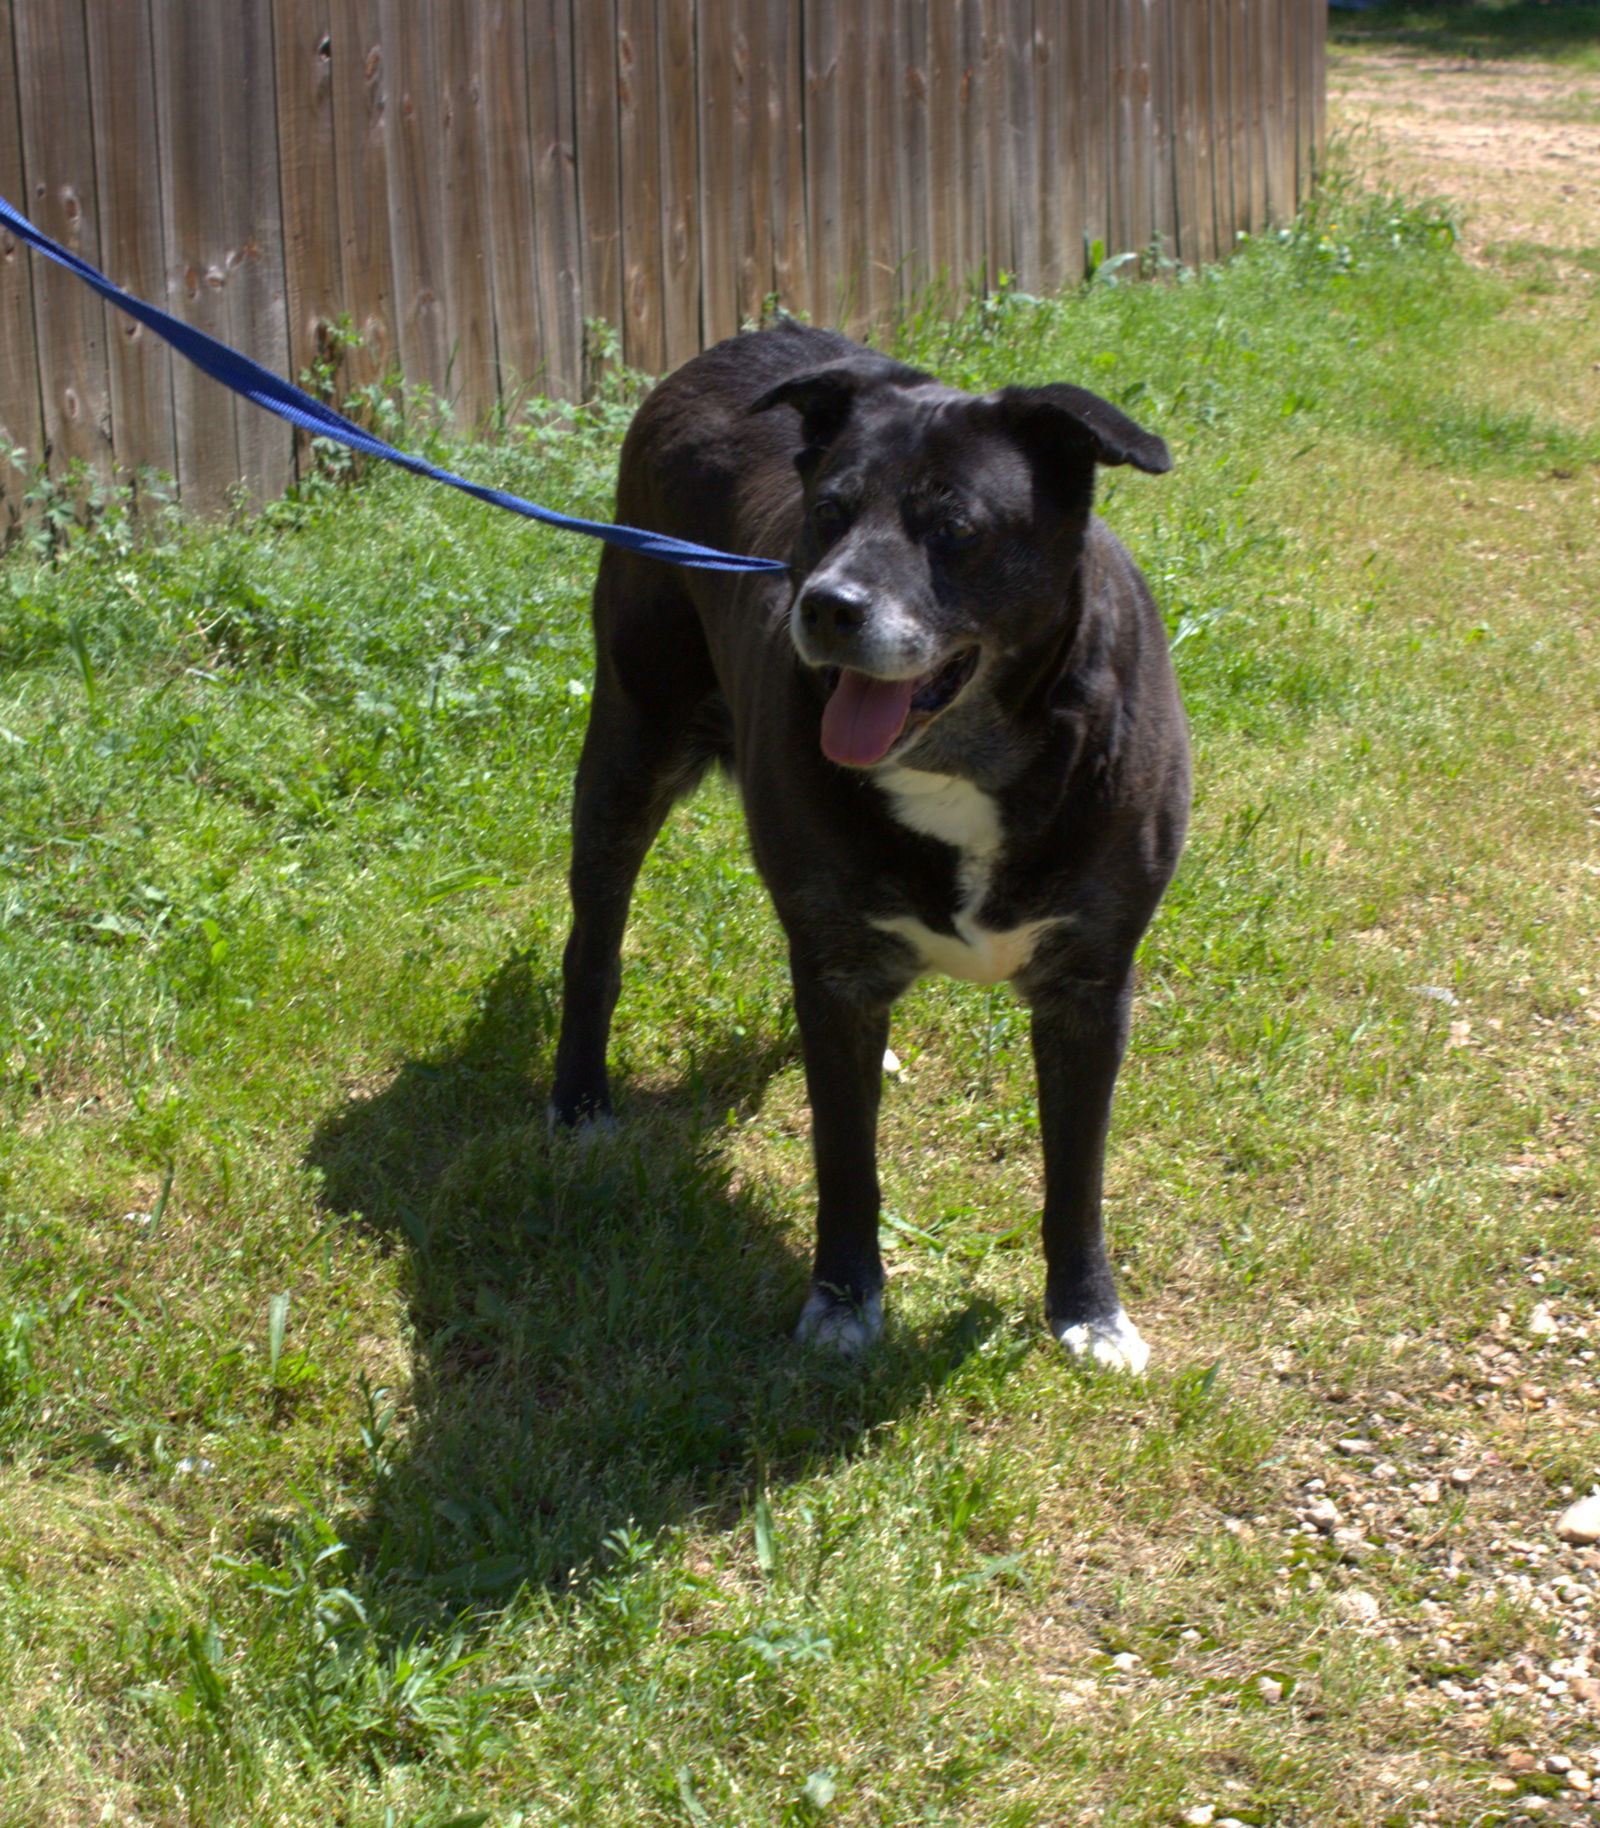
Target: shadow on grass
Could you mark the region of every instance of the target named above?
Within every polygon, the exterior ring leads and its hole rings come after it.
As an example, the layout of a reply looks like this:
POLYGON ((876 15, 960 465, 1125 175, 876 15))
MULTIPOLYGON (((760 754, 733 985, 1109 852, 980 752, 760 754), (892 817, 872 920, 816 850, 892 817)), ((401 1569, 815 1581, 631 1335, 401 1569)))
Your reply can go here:
POLYGON ((1410 4, 1381 0, 1376 4, 1335 5, 1329 16, 1332 40, 1353 46, 1386 46, 1468 58, 1588 58, 1585 53, 1600 53, 1600 5, 1594 0, 1511 0, 1410 0, 1410 4))
POLYGON ((329 1114, 307 1156, 323 1177, 325 1202, 406 1251, 415 1360, 414 1409, 402 1437, 388 1437, 376 1403, 366 1476, 372 1490, 367 1525, 350 1540, 366 1582, 448 1610, 501 1598, 525 1582, 559 1586, 580 1577, 611 1533, 631 1528, 647 1536, 696 1514, 732 1520, 761 1486, 847 1452, 874 1426, 922 1399, 1000 1319, 975 1306, 929 1337, 898 1336, 859 1369, 792 1346, 785 1337, 807 1287, 809 1239, 781 1222, 758 1190, 737 1184, 718 1141, 727 1111, 751 1113, 792 1047, 751 1037, 702 1062, 693 1087, 619 1097, 624 1128, 592 1140, 547 1136, 541 1098, 554 1032, 552 980, 521 954, 498 970, 458 1045, 435 1060, 406 1064, 382 1093, 329 1114))

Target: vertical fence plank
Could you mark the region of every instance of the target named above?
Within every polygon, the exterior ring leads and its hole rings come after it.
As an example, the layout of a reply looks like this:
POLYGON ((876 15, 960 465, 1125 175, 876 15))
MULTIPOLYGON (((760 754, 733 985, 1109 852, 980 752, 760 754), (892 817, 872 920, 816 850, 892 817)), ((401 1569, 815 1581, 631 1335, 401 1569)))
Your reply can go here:
POLYGON ((1251 154, 1251 123, 1248 88, 1250 69, 1249 12, 1254 0, 1227 0, 1228 33, 1230 142, 1232 157, 1232 190, 1233 230, 1229 250, 1236 246, 1240 235, 1253 232, 1253 162, 1251 154))
POLYGON ((924 292, 932 272, 930 209, 929 9, 917 0, 899 0, 895 7, 894 100, 896 170, 895 181, 895 255, 897 267, 896 306, 902 309, 924 292))
MULTIPOLYGON (((694 0, 656 0, 662 207, 662 307, 666 367, 674 367, 689 359, 703 347, 701 324, 700 223, 702 205, 699 174, 698 111, 695 102, 696 61, 694 0)), ((718 198, 707 207, 725 208, 725 199, 718 198)), ((718 30, 725 28, 719 15, 718 30)))
POLYGON ((1114 95, 1112 49, 1107 5, 1074 3, 1067 0, 1072 49, 1068 92, 1074 140, 1079 156, 1086 266, 1093 246, 1097 243, 1106 254, 1115 253, 1111 224, 1111 169, 1114 129, 1114 95))
POLYGON ((341 0, 330 15, 330 73, 334 139, 337 150, 336 197, 340 239, 339 306, 352 317, 357 344, 346 352, 344 378, 347 388, 365 387, 383 380, 398 363, 398 348, 394 325, 393 278, 388 203, 389 73, 385 65, 376 0, 341 0))
POLYGON ((513 0, 483 0, 482 101, 480 127, 487 193, 485 209, 489 250, 494 359, 499 389, 498 410, 505 424, 529 396, 544 386, 542 349, 551 328, 544 322, 536 279, 536 210, 533 181, 534 144, 528 86, 528 9, 513 0))
POLYGON ((623 244, 624 346, 628 363, 656 375, 666 367, 666 341, 662 316, 663 226, 658 71, 655 28, 657 10, 653 0, 617 0, 618 59, 617 64, 621 188, 625 203, 623 244))
MULTIPOLYGON (((572 25, 566 0, 530 0, 528 39, 528 77, 537 237, 533 258, 542 320, 547 327, 544 353, 547 387, 560 398, 580 398, 584 387, 584 319, 583 262, 586 254, 579 192, 579 121, 576 115, 572 25)), ((617 160, 615 63, 608 86, 612 106, 604 116, 606 157, 614 174, 617 160)), ((607 320, 620 329, 621 241, 612 242, 616 315, 607 320)), ((591 0, 580 0, 586 12, 591 0)))
POLYGON ((1264 140, 1266 155, 1266 215, 1269 223, 1282 219, 1285 193, 1285 157, 1287 150, 1285 124, 1286 73, 1283 66, 1283 0, 1262 0, 1259 16, 1262 34, 1263 59, 1261 69, 1265 127, 1264 140))
MULTIPOLYGON (((34 309, 34 255, 10 235, 0 231, 0 491, 5 503, 4 535, 20 514, 28 470, 11 465, 6 453, 19 448, 29 465, 42 459, 44 439, 34 309)), ((11 0, 0 0, 0 91, 7 104, 0 108, 0 193, 27 215, 33 203, 25 185, 20 120, 12 102, 18 93, 11 0)))
POLYGON ((700 153, 700 230, 701 306, 707 344, 731 335, 739 323, 739 279, 745 211, 744 182, 748 175, 749 143, 739 128, 749 119, 744 87, 747 53, 744 10, 739 0, 725 0, 716 17, 704 17, 698 37, 694 90, 700 153))
POLYGON ((771 167, 770 213, 773 245, 772 288, 784 308, 802 310, 810 294, 810 250, 806 190, 806 68, 803 32, 805 19, 804 7, 791 0, 765 0, 767 65, 763 107, 757 110, 774 150, 771 167))
POLYGON ((833 278, 832 321, 853 333, 861 333, 870 314, 875 276, 870 269, 869 224, 869 166, 874 138, 866 116, 873 102, 868 83, 869 32, 879 13, 859 8, 852 0, 842 0, 835 10, 837 45, 835 130, 838 136, 835 163, 838 179, 842 258, 833 278))
MULTIPOLYGON (((42 0, 14 0, 14 26, 20 66, 20 123, 28 190, 27 213, 39 229, 95 265, 101 260, 86 44, 81 10, 42 0)), ((110 470, 111 434, 106 308, 95 294, 55 263, 39 262, 35 266, 36 330, 45 436, 54 468, 79 460, 102 470, 110 470)))
POLYGON ((1038 228, 1036 289, 1049 294, 1059 289, 1067 280, 1069 270, 1063 237, 1066 212, 1065 197, 1075 175, 1064 142, 1060 87, 1062 45, 1060 0, 1035 0, 1029 54, 1036 105, 1038 161, 1038 228))
POLYGON ((1170 53, 1168 60, 1169 132, 1172 146, 1171 175, 1174 197, 1175 231, 1172 253, 1181 263, 1193 269, 1210 257, 1210 237, 1205 218, 1209 215, 1210 197, 1209 144, 1200 100, 1205 73, 1201 51, 1202 21, 1193 0, 1167 0, 1170 53))
MULTIPOLYGON (((571 126, 577 189, 577 225, 581 234, 582 316, 600 320, 621 334, 625 324, 619 99, 620 75, 615 0, 571 0, 570 31, 576 111, 571 126)), ((534 0, 539 24, 530 33, 530 84, 542 144, 552 148, 561 138, 555 119, 558 98, 542 80, 542 59, 555 56, 557 40, 568 33, 567 0, 534 0)), ((549 152, 542 162, 541 194, 553 171, 549 152)))
POLYGON ((289 377, 296 380, 327 349, 326 330, 342 312, 341 240, 338 204, 339 149, 335 137, 332 24, 328 0, 276 0, 273 36, 286 291, 289 377))
POLYGON ((1134 108, 1131 35, 1128 4, 1118 4, 1108 20, 1108 47, 1110 55, 1108 209, 1110 228, 1107 238, 1107 251, 1123 251, 1131 247, 1134 140, 1134 108))
POLYGON ((877 328, 886 322, 899 292, 902 248, 897 228, 897 173, 899 166, 900 90, 903 82, 898 53, 896 7, 888 0, 879 6, 861 10, 862 34, 858 62, 862 83, 858 107, 864 129, 862 159, 864 177, 860 231, 862 281, 860 291, 863 322, 877 328))
MULTIPOLYGON (((1078 56, 1082 56, 1076 20, 1082 9, 1076 0, 1050 0, 1054 34, 1050 81, 1059 128, 1059 236, 1062 264, 1061 283, 1072 284, 1082 279, 1086 267, 1087 225, 1087 171, 1086 136, 1092 128, 1098 135, 1102 129, 1092 121, 1090 108, 1080 100, 1078 56)), ((1103 101, 1103 85, 1097 82, 1094 91, 1103 101)))
MULTIPOLYGON (((85 8, 95 131, 96 177, 101 219, 100 248, 105 273, 116 283, 140 298, 158 302, 166 293, 154 76, 147 5, 135 1, 125 5, 85 8)), ((128 315, 107 312, 112 435, 122 468, 145 466, 176 477, 171 356, 165 344, 128 315)))
POLYGON ((771 20, 766 0, 738 0, 733 61, 735 141, 734 208, 736 305, 738 322, 758 321, 774 285, 774 222, 771 206, 777 145, 775 133, 770 132, 765 100, 771 62, 770 37, 771 20))
POLYGON ((1118 10, 1117 56, 1117 90, 1119 106, 1116 143, 1118 171, 1114 194, 1120 222, 1115 236, 1119 248, 1143 253, 1150 245, 1154 234, 1152 155, 1154 137, 1149 0, 1123 0, 1118 10))
POLYGON ((379 23, 388 90, 388 200, 394 282, 394 324, 400 365, 410 386, 428 388, 447 406, 451 385, 451 331, 445 319, 444 288, 440 270, 445 239, 441 216, 444 200, 441 172, 444 123, 431 11, 407 6, 403 0, 379 0, 379 23))
POLYGON ((930 281, 943 292, 958 293, 964 279, 964 254, 960 244, 960 192, 964 182, 961 164, 959 93, 962 80, 960 17, 956 4, 923 8, 928 33, 927 68, 928 112, 935 129, 929 135, 928 172, 928 242, 926 252, 930 281))
POLYGON ((1035 69, 1033 0, 1009 0, 1003 12, 1005 97, 1004 168, 1010 203, 1006 269, 1026 292, 1041 290, 1039 255, 1041 220, 1040 204, 1041 170, 1037 86, 1035 69))
POLYGON ((1007 62, 1007 0, 979 0, 976 94, 979 177, 983 226, 981 248, 984 291, 994 291, 1001 273, 1013 266, 1012 137, 1008 123, 1009 93, 1007 62))
POLYGON ((805 73, 804 116, 805 193, 807 220, 809 314, 814 322, 831 325, 837 319, 837 285, 847 266, 840 167, 840 112, 838 94, 838 0, 802 0, 805 73))
POLYGON ((986 289, 991 280, 988 268, 988 207, 985 99, 985 46, 983 0, 950 0, 959 10, 961 36, 959 58, 959 88, 954 113, 958 151, 958 245, 960 265, 956 279, 963 292, 970 288, 986 289))
POLYGON ((1259 233, 1266 225, 1268 201, 1266 151, 1267 117, 1264 94, 1265 74, 1262 52, 1262 13, 1272 0, 1243 0, 1240 17, 1243 28, 1243 59, 1244 69, 1242 96, 1246 112, 1245 144, 1248 162, 1248 227, 1252 234, 1259 233))
POLYGON ((1225 103, 1225 87, 1219 87, 1218 39, 1225 26, 1222 5, 1197 6, 1197 56, 1203 65, 1199 92, 1202 115, 1200 126, 1206 150, 1207 168, 1198 203, 1205 223, 1202 233, 1208 250, 1202 258, 1211 262, 1220 258, 1226 245, 1221 196, 1226 149, 1225 124, 1220 116, 1225 103))
MULTIPOLYGON (((286 279, 276 116, 272 0, 235 0, 226 20, 223 41, 223 94, 232 104, 223 117, 220 214, 226 233, 228 339, 277 374, 289 373, 286 279)), ((279 495, 293 479, 293 434, 283 422, 241 401, 237 416, 240 480, 257 506, 279 495)))
POLYGON ((437 68, 440 143, 435 180, 439 192, 438 221, 441 243, 437 268, 445 334, 449 347, 450 401, 458 432, 474 435, 493 420, 500 403, 495 357, 489 187, 484 119, 485 12, 480 0, 459 0, 457 5, 434 15, 434 53, 437 68))
POLYGON ((1221 0, 1204 9, 1206 48, 1209 71, 1212 200, 1215 258, 1224 259, 1232 250, 1234 239, 1232 126, 1229 51, 1231 0, 1221 0))
MULTIPOLYGON (((167 273, 166 310, 224 341, 230 333, 225 290, 228 282, 227 227, 217 178, 224 112, 238 102, 223 92, 225 69, 220 42, 223 21, 211 8, 192 18, 178 0, 153 0, 152 20, 161 170, 165 177, 161 193, 167 273)), ((205 511, 221 507, 240 471, 233 396, 182 361, 174 363, 175 442, 180 486, 185 505, 205 511)))
POLYGON ((1150 243, 1166 259, 1177 259, 1178 221, 1175 168, 1177 159, 1171 4, 1169 0, 1142 0, 1148 73, 1147 140, 1149 151, 1150 243))

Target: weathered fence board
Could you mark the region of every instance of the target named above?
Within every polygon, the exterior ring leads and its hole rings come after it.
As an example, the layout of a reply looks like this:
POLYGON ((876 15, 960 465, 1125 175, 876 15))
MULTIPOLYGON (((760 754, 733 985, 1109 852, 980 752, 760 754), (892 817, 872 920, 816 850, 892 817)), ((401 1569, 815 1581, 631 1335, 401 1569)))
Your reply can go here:
MULTIPOLYGON (((35 262, 31 253, 0 230, 0 480, 10 517, 15 515, 26 481, 26 471, 9 460, 13 449, 28 459, 42 452, 45 444, 40 396, 40 367, 35 334, 34 294, 35 262)), ((26 187, 20 121, 15 112, 0 107, 0 192, 28 211, 34 200, 26 187)), ((0 29, 5 35, 0 47, 0 79, 7 93, 17 93, 11 0, 0 0, 0 29)))
POLYGON ((332 10, 330 41, 331 100, 336 158, 336 211, 340 243, 341 311, 351 319, 354 346, 345 352, 342 379, 348 387, 363 387, 381 380, 398 360, 389 208, 388 139, 389 74, 384 62, 377 0, 344 0, 332 10))
POLYGON ((803 294, 811 264, 805 190, 805 68, 800 9, 787 0, 766 0, 768 73, 764 119, 771 148, 771 214, 773 225, 772 290, 792 308, 803 294))
MULTIPOLYGON (((137 10, 117 6, 85 8, 93 118, 97 125, 95 166, 100 223, 99 245, 105 271, 118 284, 141 297, 160 301, 166 290, 153 62, 148 23, 137 10), (157 197, 151 197, 152 173, 156 178, 157 197)), ((106 321, 112 437, 117 450, 138 452, 138 461, 159 472, 175 475, 177 462, 172 396, 172 357, 164 344, 130 317, 107 310, 106 321)))
MULTIPOLYGON (((30 217, 43 231, 91 262, 100 263, 99 221, 90 120, 89 74, 82 11, 41 0, 17 0, 14 17, 19 65, 38 76, 21 84, 19 96, 24 162, 29 173, 37 173, 28 202, 30 217)), ((62 268, 35 272, 36 323, 45 435, 64 459, 94 463, 110 451, 111 433, 105 306, 62 268)))
MULTIPOLYGON (((0 140, 0 187, 46 229, 136 291, 293 377, 331 355, 336 396, 397 375, 451 404, 462 430, 507 417, 534 391, 574 397, 596 380, 593 356, 609 348, 631 367, 658 372, 760 314, 766 301, 859 330, 882 324, 931 282, 949 304, 1010 274, 1025 291, 1051 290, 1080 279, 1096 243, 1108 254, 1151 248, 1190 265, 1211 260, 1297 206, 1323 143, 1323 0, 689 0, 239 0, 227 9, 148 0, 82 7, 49 0, 0 0, 0 140), (588 322, 612 326, 591 347, 588 322)), ((260 499, 291 480, 296 458, 287 428, 236 402, 60 271, 0 239, 0 431, 36 462, 172 471, 191 505, 218 505, 242 482, 260 499)), ((13 513, 29 471, 0 469, 13 513)))

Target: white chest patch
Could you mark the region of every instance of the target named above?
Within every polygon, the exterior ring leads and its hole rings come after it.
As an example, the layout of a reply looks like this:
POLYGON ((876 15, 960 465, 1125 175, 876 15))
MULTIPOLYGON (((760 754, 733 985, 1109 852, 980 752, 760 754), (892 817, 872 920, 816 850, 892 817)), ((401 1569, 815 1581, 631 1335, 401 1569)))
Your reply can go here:
POLYGON ((1004 838, 995 801, 971 783, 961 779, 893 765, 875 777, 888 794, 895 817, 915 831, 947 843, 959 853, 958 880, 960 903, 952 912, 953 934, 936 933, 912 915, 875 920, 875 925, 908 941, 921 957, 925 969, 970 982, 992 985, 1012 978, 1024 969, 1041 935, 1060 922, 1054 917, 1039 919, 1005 931, 986 927, 977 921, 1004 838))

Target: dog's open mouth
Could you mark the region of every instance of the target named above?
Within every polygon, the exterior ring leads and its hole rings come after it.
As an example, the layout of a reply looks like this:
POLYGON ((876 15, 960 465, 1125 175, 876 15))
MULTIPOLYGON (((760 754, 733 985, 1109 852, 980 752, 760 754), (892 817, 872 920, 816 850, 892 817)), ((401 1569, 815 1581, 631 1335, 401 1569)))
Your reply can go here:
POLYGON ((907 736, 945 709, 959 694, 977 669, 978 649, 971 646, 925 675, 908 679, 884 679, 846 668, 824 668, 823 676, 831 689, 822 717, 821 742, 824 754, 835 763, 865 768, 881 760, 907 736))

